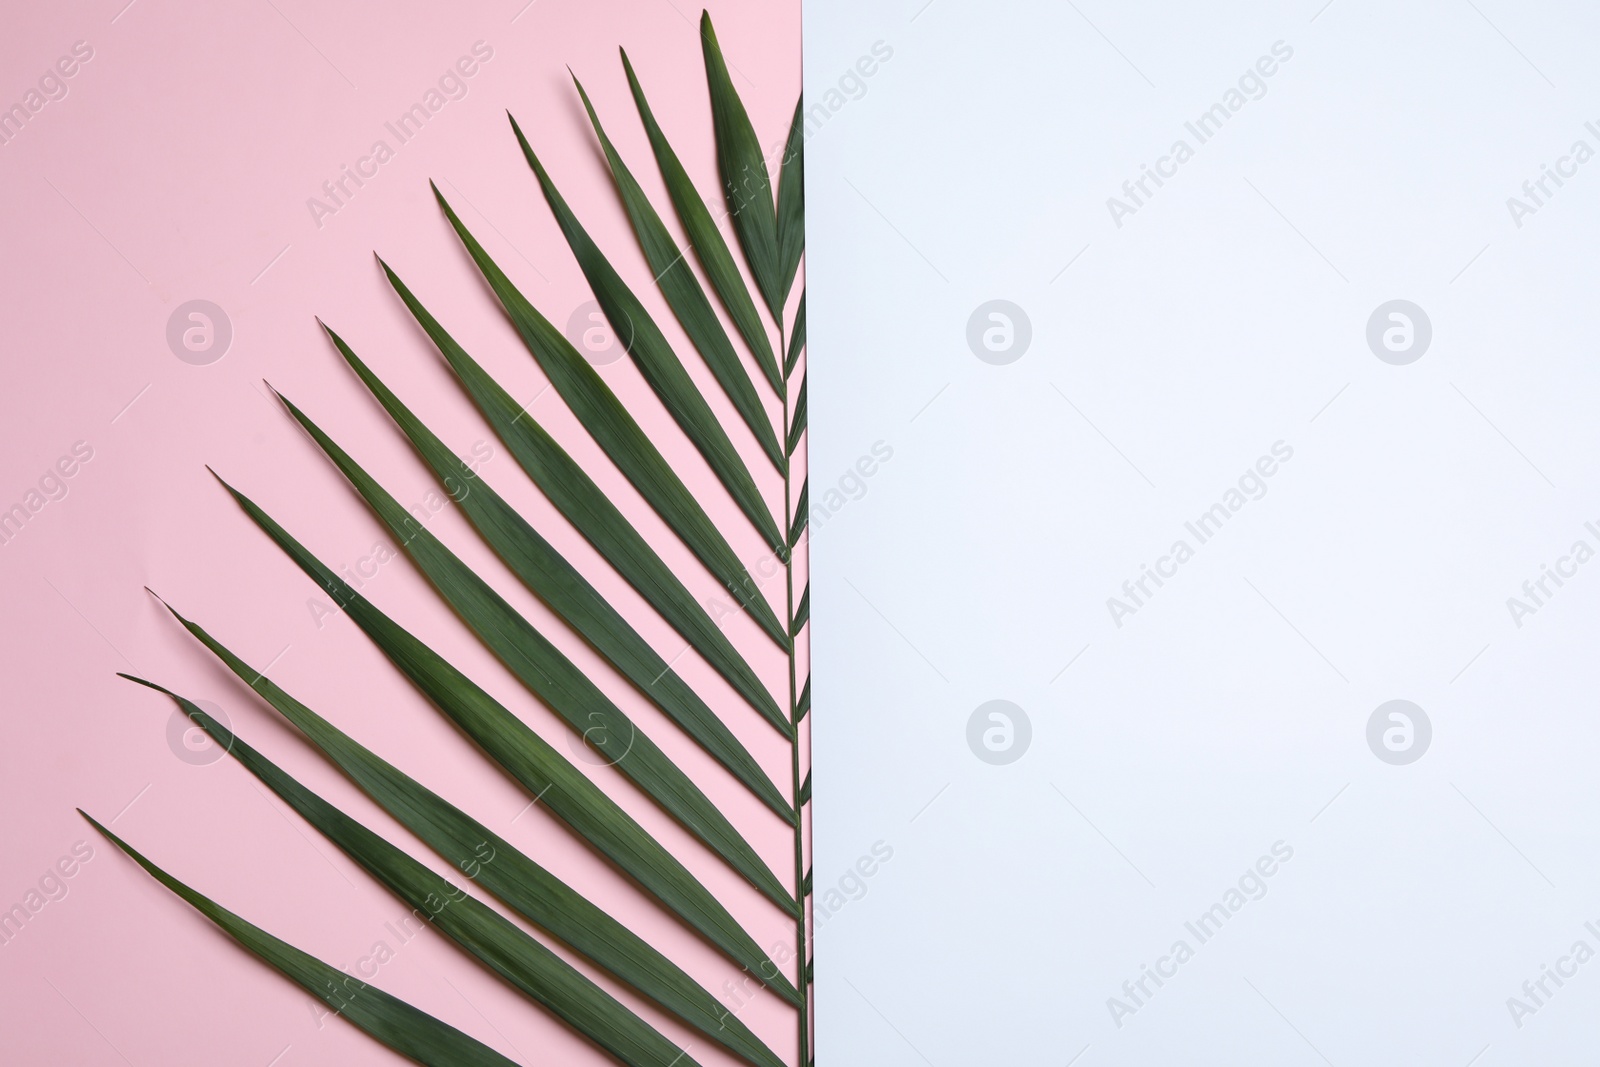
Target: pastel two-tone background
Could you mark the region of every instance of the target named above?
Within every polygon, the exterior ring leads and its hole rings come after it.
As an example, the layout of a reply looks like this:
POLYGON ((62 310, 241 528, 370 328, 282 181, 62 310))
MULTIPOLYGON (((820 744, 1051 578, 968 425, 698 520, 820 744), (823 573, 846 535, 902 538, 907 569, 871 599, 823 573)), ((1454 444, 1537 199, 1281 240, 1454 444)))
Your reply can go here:
MULTIPOLYGON (((778 1050, 793 1049, 793 1015, 653 907, 484 761, 230 502, 203 464, 253 496, 331 565, 551 739, 566 732, 454 618, 271 396, 264 379, 293 399, 586 671, 604 672, 476 539, 316 327, 320 314, 671 659, 683 644, 614 576, 523 476, 386 286, 372 254, 378 252, 577 459, 706 601, 720 592, 571 418, 505 320, 434 204, 429 179, 550 320, 580 336, 592 326, 590 296, 508 128, 513 111, 579 216, 637 290, 650 281, 567 72, 577 74, 648 192, 665 204, 615 51, 625 46, 704 198, 719 200, 695 6, 671 0, 315 4, 278 0, 238 4, 75 2, 12 9, 0 42, 0 110, 26 115, 1 124, 0 313, 6 384, 0 396, 0 603, 4 603, 4 740, 0 744, 0 906, 24 903, 29 916, 0 937, 0 1056, 6 1063, 311 1065, 394 1062, 392 1055, 238 948, 95 836, 72 810, 82 806, 183 879, 276 934, 438 1016, 520 1062, 600 1063, 605 1057, 428 931, 408 932, 406 909, 175 717, 171 704, 114 676, 136 672, 199 699, 308 785, 396 841, 415 843, 198 648, 143 589, 149 586, 387 759, 412 770, 666 951, 778 1050)), ((743 101, 764 141, 781 146, 801 83, 798 3, 710 4, 743 101)), ((601 686, 703 785, 776 869, 787 869, 792 835, 617 678, 601 686)), ((686 863, 764 945, 793 940, 793 926, 612 773, 573 757, 686 863)), ((628 359, 599 351, 594 362, 693 487, 715 483, 628 359)), ((733 615, 724 629, 778 691, 787 665, 749 620, 733 615)), ((752 714, 729 723, 777 781, 787 781, 789 750, 752 714)), ((674 666, 716 706, 727 706, 728 687, 691 653, 674 666)), ((702 366, 690 367, 746 456, 760 456, 702 366)), ((753 533, 733 547, 750 562, 764 551, 753 533)), ((684 1036, 624 992, 622 997, 671 1036, 684 1036)), ((668 339, 689 350, 666 315, 668 339)))

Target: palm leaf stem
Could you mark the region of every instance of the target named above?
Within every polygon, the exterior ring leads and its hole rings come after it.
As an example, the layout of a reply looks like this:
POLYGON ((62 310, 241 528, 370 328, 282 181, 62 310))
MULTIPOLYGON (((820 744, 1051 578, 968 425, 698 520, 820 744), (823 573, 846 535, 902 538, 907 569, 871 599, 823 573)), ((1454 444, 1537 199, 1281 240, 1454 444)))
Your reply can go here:
MULTIPOLYGON (((793 808, 796 814, 794 825, 794 872, 799 916, 796 921, 797 990, 800 996, 797 1030, 800 1067, 809 1067, 811 1060, 810 1041, 811 985, 808 979, 810 947, 807 931, 804 850, 804 810, 801 796, 799 708, 799 693, 797 685, 797 657, 798 641, 792 641, 788 653, 788 674, 790 718, 795 727, 791 740, 791 768, 794 793, 793 808)), ((786 604, 786 619, 793 620, 795 611, 794 570, 795 553, 791 550, 785 560, 786 604)), ((789 519, 794 502, 791 463, 784 468, 785 519, 789 519)), ((789 426, 790 404, 788 386, 783 390, 783 426, 789 426)), ((784 348, 780 339, 779 351, 784 348)))

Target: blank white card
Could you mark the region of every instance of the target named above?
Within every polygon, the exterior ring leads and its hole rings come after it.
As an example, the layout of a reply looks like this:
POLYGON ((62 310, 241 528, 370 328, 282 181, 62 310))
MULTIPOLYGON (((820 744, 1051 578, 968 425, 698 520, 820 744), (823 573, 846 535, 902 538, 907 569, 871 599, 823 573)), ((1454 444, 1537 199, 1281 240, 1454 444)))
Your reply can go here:
POLYGON ((818 1058, 834 1066, 1573 1065, 1593 1062, 1600 989, 1600 310, 1600 10, 1576 3, 1471 2, 1248 4, 808 0, 805 9, 818 1018, 818 1058))

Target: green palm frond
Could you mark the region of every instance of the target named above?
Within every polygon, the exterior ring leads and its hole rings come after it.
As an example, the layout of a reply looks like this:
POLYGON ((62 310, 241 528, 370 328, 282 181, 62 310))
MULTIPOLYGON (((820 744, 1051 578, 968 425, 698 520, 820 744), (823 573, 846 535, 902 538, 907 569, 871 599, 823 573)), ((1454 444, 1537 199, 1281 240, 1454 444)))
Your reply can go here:
MULTIPOLYGON (((633 721, 549 641, 429 531, 416 523, 403 506, 377 483, 292 402, 280 397, 289 411, 342 472, 453 609, 526 687, 560 716, 601 755, 776 904, 792 908, 792 897, 722 814, 633 721)), ((311 559, 298 547, 288 549, 298 562, 311 559)), ((251 515, 265 514, 248 504, 251 515)))
POLYGON ((796 313, 783 372, 786 379, 792 374, 806 343, 806 294, 802 291, 796 313))
POLYGON ((700 195, 654 117, 626 52, 622 50, 621 57, 632 92, 675 213, 689 237, 697 259, 776 394, 783 397, 784 388, 770 339, 730 252, 727 244, 700 195))
MULTIPOLYGON (((568 623, 657 706, 786 822, 793 823, 795 813, 766 773, 716 714, 592 586, 474 471, 459 459, 377 378, 337 334, 327 331, 338 350, 412 443, 446 492, 521 581, 568 623)), ((350 479, 366 500, 366 477, 350 479)))
POLYGON ((338 1015, 396 1051, 428 1067, 517 1067, 510 1060, 458 1030, 276 938, 175 879, 79 808, 79 815, 166 888, 185 901, 247 949, 325 1003, 338 1015))
POLYGON ((746 259, 775 321, 782 325, 784 296, 772 185, 759 141, 745 109, 733 85, 708 13, 702 13, 700 28, 712 112, 718 164, 727 206, 746 259))
MULTIPOLYGON (((720 903, 687 869, 612 800, 526 724, 450 663, 379 610, 323 564, 251 500, 224 482, 224 486, 249 516, 362 629, 403 674, 510 775, 583 838, 742 966, 764 976, 778 970, 720 903)), ((787 999, 797 1000, 796 992, 779 973, 772 983, 787 999)), ((614 736, 607 741, 625 745, 627 736, 614 736)), ((792 899, 785 910, 797 908, 792 899)))
POLYGON ((564 234, 601 307, 617 336, 628 338, 627 351, 668 410, 706 460, 747 518, 771 548, 784 552, 783 538, 757 486, 706 400, 702 397, 648 311, 622 280, 571 213, 514 119, 510 120, 519 143, 564 234))
POLYGON ((391 284, 455 372, 468 393, 517 462, 560 511, 599 552, 717 671, 780 731, 787 732, 788 724, 766 687, 686 588, 603 492, 538 423, 454 341, 386 264, 383 265, 391 284))
POLYGON ((771 1065, 772 1055, 737 1017, 719 1008, 717 1001, 671 961, 493 831, 355 741, 232 653, 202 628, 168 607, 175 618, 231 671, 254 690, 392 816, 455 868, 470 872, 477 883, 531 922, 753 1065, 771 1065), (484 863, 486 852, 495 860, 484 863))
POLYGON ((789 641, 770 605, 725 538, 603 379, 563 334, 532 306, 471 234, 435 186, 435 196, 457 234, 506 311, 512 323, 558 393, 613 462, 701 562, 786 652, 789 641))
MULTIPOLYGON (((803 168, 804 112, 798 100, 780 168, 780 181, 777 209, 777 222, 779 287, 785 300, 790 290, 804 249, 804 177, 803 168)), ((797 330, 803 338, 803 305, 797 313, 797 330)), ((791 371, 796 348, 790 348, 790 359, 786 361, 785 376, 791 371)))
MULTIPOLYGON (((805 344, 805 291, 790 322, 784 318, 804 250, 803 107, 796 105, 781 159, 771 169, 706 15, 700 29, 718 175, 733 232, 756 293, 649 106, 626 53, 621 65, 677 222, 689 238, 682 249, 607 133, 583 86, 573 79, 651 279, 647 286, 628 282, 621 259, 596 245, 513 117, 512 132, 590 290, 639 371, 716 479, 700 492, 724 493, 783 569, 782 589, 767 589, 731 548, 749 532, 722 529, 612 389, 482 248, 434 186, 438 204, 539 368, 581 426, 696 560, 788 658, 787 693, 775 696, 689 588, 704 577, 677 575, 586 471, 451 335, 386 263, 388 281, 520 469, 601 558, 741 699, 720 710, 693 687, 541 532, 455 454, 331 328, 327 337, 489 548, 564 625, 718 765, 779 819, 793 840, 793 867, 780 878, 712 797, 719 793, 691 777, 577 664, 435 534, 423 528, 376 479, 297 405, 280 396, 291 419, 335 466, 438 594, 440 610, 455 614, 568 731, 763 896, 795 929, 795 944, 764 950, 706 884, 558 749, 412 632, 345 582, 242 492, 221 483, 256 526, 343 610, 400 673, 535 801, 659 906, 796 1011, 797 1063, 810 1067, 810 944, 805 915, 813 878, 804 858, 811 777, 800 761, 811 683, 799 674, 796 644, 809 622, 809 588, 796 590, 794 553, 804 546, 808 492, 795 464, 806 427, 805 377, 791 387, 805 344), (663 312, 674 318, 772 467, 751 470, 658 323, 663 312), (791 778, 781 790, 729 723, 754 711, 789 744, 791 778), (761 376, 780 401, 781 417, 770 413, 754 382, 761 376), (727 331, 686 251, 735 329, 727 331), (771 506, 777 488, 760 480, 780 476, 782 509, 771 506)), ((481 890, 572 953, 749 1067, 780 1067, 785 1062, 712 993, 659 950, 466 812, 374 753, 256 671, 196 624, 171 611, 183 628, 400 824, 481 890)), ((311 791, 188 699, 150 681, 123 676, 164 694, 276 796, 478 963, 622 1064, 661 1067, 694 1064, 683 1049, 535 936, 311 791)), ((90 823, 168 889, 352 1023, 403 1055, 423 1064, 503 1065, 512 1062, 463 1033, 273 937, 178 881, 90 818, 90 823)))
POLYGON ((797 545, 808 524, 808 480, 801 485, 789 534, 789 543, 792 547, 797 545))
MULTIPOLYGON (((191 701, 148 681, 124 676, 170 696, 185 714, 268 788, 418 915, 510 984, 631 1067, 663 1067, 695 1061, 556 954, 455 884, 427 868, 299 783, 191 701)), ((477 874, 499 858, 485 839, 463 873, 477 874)))
POLYGON ((787 465, 770 420, 747 372, 697 279, 654 208, 606 134, 582 84, 573 78, 615 181, 634 230, 656 282, 675 315, 778 472, 783 473, 787 465))
POLYGON ((805 379, 802 379, 798 392, 798 398, 795 403, 788 435, 786 447, 787 452, 792 455, 806 429, 807 419, 807 393, 805 379))

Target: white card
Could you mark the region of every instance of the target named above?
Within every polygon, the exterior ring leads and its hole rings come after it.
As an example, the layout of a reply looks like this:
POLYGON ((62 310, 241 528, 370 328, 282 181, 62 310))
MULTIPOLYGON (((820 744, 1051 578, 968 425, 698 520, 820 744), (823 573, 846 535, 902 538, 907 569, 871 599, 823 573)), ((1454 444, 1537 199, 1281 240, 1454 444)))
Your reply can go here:
POLYGON ((1600 464, 1600 265, 1600 81, 1593 61, 1600 11, 1576 3, 1231 4, 807 0, 806 57, 818 1060, 846 1065, 1565 1065, 1591 1062, 1600 982, 1600 464))

